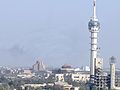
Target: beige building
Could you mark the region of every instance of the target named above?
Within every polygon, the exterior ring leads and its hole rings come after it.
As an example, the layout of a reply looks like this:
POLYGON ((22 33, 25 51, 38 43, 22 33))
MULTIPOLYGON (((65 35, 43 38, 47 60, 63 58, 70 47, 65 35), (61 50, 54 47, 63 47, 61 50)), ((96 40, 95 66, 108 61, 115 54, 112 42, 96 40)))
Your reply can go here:
POLYGON ((32 74, 31 71, 31 70, 24 70, 23 72, 17 75, 18 77, 25 78, 30 78, 34 76, 33 72, 32 74))
POLYGON ((46 67, 42 61, 36 61, 36 62, 33 66, 33 70, 36 71, 42 71, 46 69, 46 67))
POLYGON ((80 87, 72 87, 74 86, 67 84, 69 83, 63 82, 55 82, 55 85, 62 86, 60 87, 64 89, 62 90, 80 90, 80 87))
POLYGON ((63 82, 55 82, 55 85, 61 86, 64 90, 71 90, 72 86, 72 85, 67 84, 69 83, 63 82))

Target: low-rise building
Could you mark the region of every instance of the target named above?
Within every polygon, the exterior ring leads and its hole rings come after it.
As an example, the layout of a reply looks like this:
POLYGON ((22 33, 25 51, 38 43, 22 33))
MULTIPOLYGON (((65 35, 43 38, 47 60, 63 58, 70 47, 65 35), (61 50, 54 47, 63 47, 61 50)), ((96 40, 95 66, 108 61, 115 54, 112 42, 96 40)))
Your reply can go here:
POLYGON ((23 90, 27 87, 34 87, 32 88, 44 87, 47 85, 45 84, 25 84, 21 86, 22 88, 22 90, 23 90))
POLYGON ((64 74, 55 74, 55 81, 58 82, 64 82, 64 74))
POLYGON ((78 72, 80 73, 75 73, 71 74, 71 80, 74 81, 81 82, 79 81, 84 82, 85 82, 89 81, 90 77, 90 74, 85 72, 78 72))
POLYGON ((72 85, 67 84, 69 83, 63 82, 55 82, 55 86, 56 85, 62 86, 60 87, 64 90, 71 90, 72 86, 72 85))

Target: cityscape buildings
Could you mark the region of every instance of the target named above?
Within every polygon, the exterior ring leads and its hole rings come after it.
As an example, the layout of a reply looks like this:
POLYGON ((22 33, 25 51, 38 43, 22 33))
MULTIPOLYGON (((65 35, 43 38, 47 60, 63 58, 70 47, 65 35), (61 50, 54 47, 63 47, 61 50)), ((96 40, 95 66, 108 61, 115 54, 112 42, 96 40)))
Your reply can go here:
POLYGON ((91 34, 91 41, 90 60, 90 70, 88 66, 80 68, 75 68, 68 64, 64 64, 62 67, 55 69, 57 68, 47 69, 43 62, 38 60, 32 67, 26 69, 24 68, 14 68, 4 67, 0 67, 0 90, 120 90, 120 71, 116 74, 115 62, 115 58, 113 57, 110 58, 110 70, 108 71, 104 71, 103 68, 103 59, 99 56, 98 51, 99 50, 98 43, 98 35, 100 28, 100 24, 97 18, 96 11, 96 0, 93 0, 93 15, 88 24, 88 28, 91 34))

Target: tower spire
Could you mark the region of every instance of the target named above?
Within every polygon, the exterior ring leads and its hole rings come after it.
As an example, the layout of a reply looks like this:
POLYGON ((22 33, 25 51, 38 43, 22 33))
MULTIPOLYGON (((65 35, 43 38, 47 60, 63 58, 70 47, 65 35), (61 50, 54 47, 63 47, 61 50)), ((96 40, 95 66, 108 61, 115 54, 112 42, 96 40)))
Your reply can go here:
POLYGON ((96 0, 93 0, 93 19, 96 19, 96 0))

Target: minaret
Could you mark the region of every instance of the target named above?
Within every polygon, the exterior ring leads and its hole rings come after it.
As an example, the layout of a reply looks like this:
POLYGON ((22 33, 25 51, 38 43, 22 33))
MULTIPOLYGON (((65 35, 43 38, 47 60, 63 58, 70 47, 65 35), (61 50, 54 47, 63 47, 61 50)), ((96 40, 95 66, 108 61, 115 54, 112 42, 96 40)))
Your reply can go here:
POLYGON ((93 0, 93 15, 88 24, 88 28, 91 33, 91 45, 90 58, 90 76, 91 76, 90 80, 92 81, 93 79, 92 78, 94 77, 95 73, 95 63, 97 59, 97 55, 98 57, 97 53, 98 45, 97 46, 98 42, 98 34, 100 27, 100 23, 98 21, 96 14, 96 0, 93 0))
POLYGON ((115 62, 116 58, 112 56, 110 59, 110 90, 120 90, 120 87, 117 87, 115 84, 115 71, 116 73, 115 68, 115 62))
POLYGON ((113 90, 115 89, 115 58, 112 56, 110 59, 110 79, 111 77, 110 84, 110 89, 113 90))

